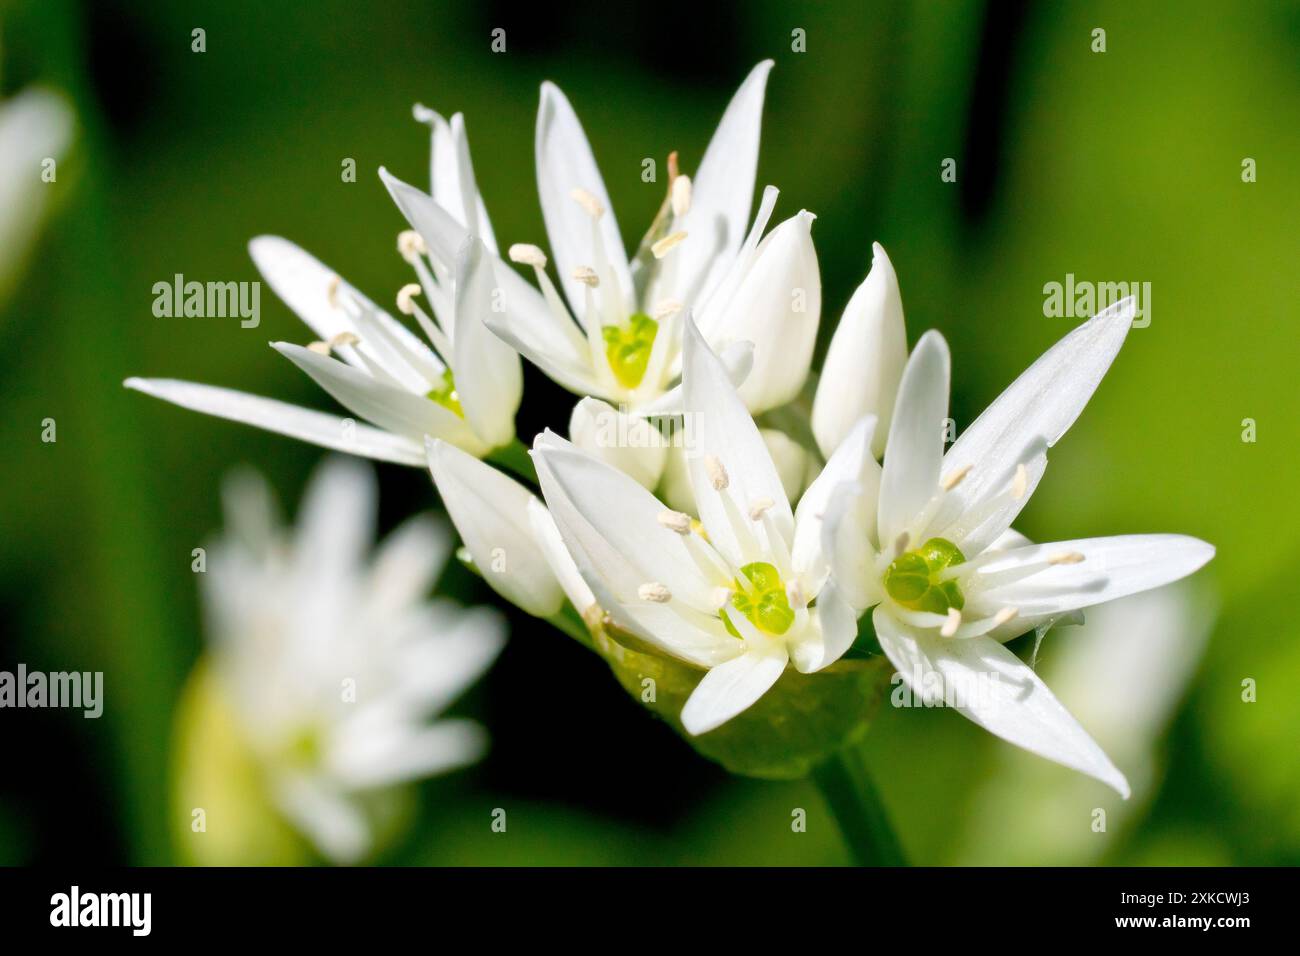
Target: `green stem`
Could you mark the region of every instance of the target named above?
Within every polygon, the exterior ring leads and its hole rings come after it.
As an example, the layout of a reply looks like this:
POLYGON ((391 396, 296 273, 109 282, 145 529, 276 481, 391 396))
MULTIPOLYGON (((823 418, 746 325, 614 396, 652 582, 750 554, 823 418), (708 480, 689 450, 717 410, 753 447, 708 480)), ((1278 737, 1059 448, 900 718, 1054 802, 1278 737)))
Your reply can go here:
POLYGON ((538 485, 537 475, 527 448, 516 436, 510 443, 494 450, 487 455, 487 460, 510 471, 534 487, 538 485))
POLYGON ((866 768, 860 744, 847 746, 814 770, 814 779, 830 807, 857 864, 863 866, 906 866, 907 862, 900 843, 890 823, 883 804, 866 768))

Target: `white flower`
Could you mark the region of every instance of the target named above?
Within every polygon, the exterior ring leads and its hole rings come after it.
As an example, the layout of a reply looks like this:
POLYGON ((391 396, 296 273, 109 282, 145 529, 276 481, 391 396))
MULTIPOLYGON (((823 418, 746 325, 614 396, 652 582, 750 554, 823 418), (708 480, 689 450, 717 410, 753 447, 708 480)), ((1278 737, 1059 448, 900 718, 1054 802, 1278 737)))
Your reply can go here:
POLYGON ((762 107, 770 60, 756 66, 730 103, 693 180, 676 170, 676 153, 669 160, 667 197, 636 255, 629 262, 611 203, 582 127, 567 99, 552 83, 543 84, 536 133, 536 162, 541 205, 564 299, 546 273, 547 256, 535 245, 513 245, 509 255, 517 262, 533 266, 549 308, 545 322, 507 310, 488 317, 489 326, 556 381, 573 392, 637 410, 668 405, 660 401, 679 372, 682 322, 692 309, 737 382, 752 343, 754 363, 742 393, 756 411, 789 401, 806 378, 820 310, 820 283, 809 231, 812 215, 801 212, 760 241, 778 192, 769 186, 754 225, 747 230, 756 170, 762 107))
POLYGON ((71 141, 74 125, 72 109, 62 96, 46 89, 31 88, 0 104, 0 303, 4 300, 23 262, 50 200, 65 180, 57 178, 57 165, 47 168, 44 163, 61 161, 71 141), (50 181, 42 180, 51 171, 56 178, 50 181))
POLYGON ((442 441, 430 440, 427 449, 430 473, 448 513, 483 579, 506 599, 532 615, 547 618, 559 612, 567 595, 580 614, 595 604, 590 591, 577 575, 572 560, 557 543, 557 533, 545 505, 523 485, 487 464, 442 441))
POLYGON ((825 520, 826 545, 836 584, 858 610, 874 606, 872 618, 881 647, 905 680, 928 700, 956 690, 958 710, 981 726, 1021 747, 1096 777, 1127 796, 1127 781, 1030 668, 1002 645, 1006 640, 1079 609, 1156 587, 1194 572, 1214 555, 1207 543, 1181 535, 1135 535, 1031 545, 1009 528, 1045 472, 1047 451, 1077 418, 1122 344, 1133 317, 1133 299, 1127 299, 1073 330, 1033 364, 965 431, 945 456, 943 432, 949 393, 949 353, 942 336, 930 331, 917 344, 903 375, 882 471, 869 462, 858 481, 835 492, 825 520))
MULTIPOLYGON (((497 267, 509 272, 495 255, 495 242, 473 176, 460 116, 448 123, 419 106, 416 115, 432 123, 434 190, 456 213, 442 213, 447 227, 435 233, 403 232, 398 239, 398 250, 414 269, 418 280, 397 293, 398 310, 414 316, 429 344, 309 254, 284 239, 260 236, 250 243, 251 256, 268 283, 320 339, 306 347, 284 342, 271 343, 352 413, 376 427, 233 390, 175 380, 131 378, 125 385, 185 407, 241 422, 345 452, 408 465, 424 464, 424 436, 441 438, 479 457, 515 438, 514 417, 522 396, 522 372, 518 356, 483 325, 485 317, 499 306, 497 267), (429 305, 427 311, 416 299, 422 292, 429 305)), ((410 203, 391 178, 380 172, 406 213, 410 203)), ((433 206, 433 200, 409 186, 400 185, 433 206)), ((527 294, 539 298, 521 279, 517 281, 527 294)))
POLYGON ((683 413, 696 421, 687 463, 700 515, 699 521, 667 508, 631 477, 549 433, 539 436, 533 452, 543 492, 559 530, 578 569, 614 625, 674 657, 707 671, 681 713, 682 723, 691 734, 705 734, 751 706, 778 680, 790 661, 802 672, 818 671, 841 656, 856 636, 855 614, 830 584, 821 545, 821 519, 830 491, 860 474, 871 422, 860 424, 860 441, 845 443, 810 487, 795 513, 759 431, 723 368, 690 321, 684 330, 683 413))
POLYGON ((850 299, 835 331, 821 371, 812 411, 811 426, 822 455, 829 456, 863 415, 872 414, 878 421, 872 450, 878 459, 884 451, 898 386, 908 355, 902 303, 897 277, 888 256, 878 242, 873 244, 872 270, 850 299))
POLYGON ((280 809, 331 860, 350 863, 368 854, 377 835, 366 802, 376 791, 473 763, 483 754, 488 740, 480 725, 464 719, 433 720, 490 666, 504 643, 504 621, 488 608, 463 609, 447 601, 425 599, 450 550, 447 532, 424 516, 398 527, 370 558, 377 492, 370 467, 339 458, 322 464, 306 492, 296 532, 285 531, 276 519, 270 492, 262 478, 249 472, 226 486, 227 529, 208 551, 206 574, 201 575, 215 675, 280 809))

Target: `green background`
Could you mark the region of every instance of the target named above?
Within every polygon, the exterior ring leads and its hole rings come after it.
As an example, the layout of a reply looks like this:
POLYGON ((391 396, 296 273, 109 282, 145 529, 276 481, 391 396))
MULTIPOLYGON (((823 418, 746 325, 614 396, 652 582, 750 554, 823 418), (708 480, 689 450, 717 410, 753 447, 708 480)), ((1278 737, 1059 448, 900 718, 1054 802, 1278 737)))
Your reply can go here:
MULTIPOLYGON (((641 182, 641 160, 677 148, 691 171, 731 93, 754 62, 773 57, 758 179, 782 188, 777 216, 812 209, 824 288, 823 344, 880 240, 899 273, 911 341, 933 326, 954 346, 954 416, 961 427, 1074 321, 1043 316, 1043 284, 1066 279, 1151 282, 1152 325, 1135 331, 1093 401, 1061 445, 1020 529, 1037 539, 1173 530, 1212 541, 1219 555, 1191 588, 1216 614, 1208 647, 1158 749, 1159 783, 1103 838, 1106 863, 1300 863, 1300 666, 1296 347, 1300 12, 1297 3, 749 3, 673 5, 434 3, 134 3, 46 0, 1 7, 5 96, 36 80, 66 92, 78 109, 79 140, 60 170, 54 211, 16 295, 0 306, 3 535, 0 539, 0 668, 104 670, 107 704, 98 722, 69 711, 0 712, 0 862, 174 862, 189 814, 168 804, 173 706, 202 645, 190 551, 219 525, 218 482, 236 461, 256 464, 292 504, 319 453, 313 447, 174 408, 120 388, 127 375, 175 377, 236 387, 328 410, 331 401, 265 344, 312 336, 264 286, 261 327, 241 330, 237 319, 155 319, 151 286, 162 279, 256 280, 246 240, 267 232, 295 239, 381 303, 410 278, 393 242, 404 224, 373 172, 381 163, 409 182, 427 184, 428 132, 409 117, 413 101, 466 116, 477 176, 500 242, 544 242, 531 160, 538 84, 549 78, 566 90, 586 127, 629 244, 654 215, 662 187, 641 182), (43 418, 57 419, 58 443, 39 441, 43 418), (190 52, 192 28, 206 29, 206 53, 190 52), (939 180, 945 157, 957 159, 957 183, 939 180), (341 182, 340 162, 356 159, 357 183, 341 182), (1258 182, 1242 182, 1243 158, 1257 160, 1258 182), (506 30, 507 52, 490 52, 495 27, 506 30), (793 29, 806 30, 807 52, 791 52, 793 29), (1256 680, 1257 702, 1240 700, 1244 678, 1256 680), (1257 442, 1241 440, 1245 418, 1256 420, 1257 442), (1106 52, 1091 51, 1096 27, 1106 29, 1106 52)), ((848 857, 814 787, 728 779, 624 695, 598 659, 542 624, 517 614, 502 662, 458 708, 490 726, 495 750, 478 768, 424 784, 413 829, 379 858, 390 863, 843 863, 848 857), (492 808, 509 810, 507 834, 489 831, 492 808), (792 809, 807 810, 807 833, 791 832, 792 809)), ((979 798, 1002 775, 1024 772, 1001 743, 950 712, 885 709, 871 739, 872 770, 915 862, 1073 862, 1068 838, 1018 850, 1018 818, 979 798), (986 835, 979 854, 962 855, 972 831, 986 835)), ((381 465, 383 526, 438 503, 423 471, 381 465)), ((521 435, 566 422, 571 400, 529 369, 521 435)), ((468 601, 491 600, 483 585, 454 569, 444 584, 468 601)), ((1061 831, 1088 827, 1087 807, 1114 805, 1098 784, 1061 831)), ((1066 770, 1031 770, 1044 792, 1077 785, 1066 770)))

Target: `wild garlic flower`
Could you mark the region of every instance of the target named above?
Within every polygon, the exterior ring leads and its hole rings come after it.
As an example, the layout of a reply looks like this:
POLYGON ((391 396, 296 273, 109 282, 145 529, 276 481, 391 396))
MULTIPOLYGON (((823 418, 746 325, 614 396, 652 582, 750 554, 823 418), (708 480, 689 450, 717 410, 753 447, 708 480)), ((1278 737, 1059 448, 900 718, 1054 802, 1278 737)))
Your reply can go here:
POLYGON ((342 863, 358 861, 374 848, 378 823, 370 812, 377 795, 412 780, 449 771, 479 760, 487 745, 486 733, 472 720, 438 718, 491 664, 504 644, 505 624, 491 608, 464 608, 427 596, 451 549, 448 534, 428 517, 417 517, 397 528, 370 557, 378 491, 370 467, 336 458, 321 465, 307 489, 296 530, 280 526, 267 484, 256 473, 245 473, 226 487, 227 528, 208 550, 206 573, 200 576, 208 625, 212 670, 219 689, 281 812, 329 859, 342 863))
POLYGON ((682 724, 690 734, 705 734, 748 708, 775 684, 791 661, 800 672, 815 672, 835 661, 853 643, 856 615, 828 581, 828 567, 822 552, 822 515, 832 490, 860 472, 863 441, 849 443, 833 457, 793 511, 761 434, 722 366, 691 321, 686 322, 683 364, 683 413, 695 420, 695 439, 688 453, 688 466, 699 509, 699 519, 671 510, 628 475, 549 432, 538 436, 533 454, 546 503, 579 571, 613 625, 662 652, 706 671, 681 713, 682 724))
POLYGON ((537 245, 515 244, 509 250, 510 259, 533 268, 549 309, 544 323, 508 310, 488 316, 488 326, 557 382, 575 393, 635 409, 676 410, 676 395, 664 396, 679 373, 683 322, 691 311, 737 381, 744 378, 741 394, 756 412, 793 399, 808 374, 820 311, 820 282, 810 234, 812 215, 803 211, 762 237, 778 193, 769 186, 753 225, 748 226, 757 162, 762 107, 771 60, 754 67, 730 103, 693 179, 678 169, 675 152, 669 158, 667 195, 633 259, 629 260, 612 206, 583 129, 566 96, 552 83, 543 84, 536 133, 536 165, 541 206, 564 297, 546 273, 547 256, 537 245), (752 342, 752 370, 745 376, 738 368, 749 363, 752 342))
MULTIPOLYGON (((420 106, 415 114, 432 125, 432 169, 434 194, 446 205, 444 229, 402 232, 397 249, 414 269, 417 281, 402 287, 395 298, 398 310, 415 318, 424 340, 306 252, 281 237, 258 237, 250 243, 251 256, 268 283, 319 338, 306 346, 279 341, 271 344, 365 424, 238 391, 176 380, 131 378, 125 385, 193 410, 241 422, 340 451, 408 465, 424 465, 424 436, 438 437, 479 456, 515 440, 514 416, 522 399, 522 372, 518 355, 485 328, 484 316, 501 306, 494 237, 473 176, 463 122, 455 115, 450 123, 420 106), (422 293, 429 309, 419 304, 422 293)), ((433 199, 380 173, 405 213, 411 204, 403 189, 434 205, 433 199)), ((521 280, 517 280, 511 304, 539 297, 521 280)))
POLYGON ((835 492, 825 520, 826 550, 836 585, 858 611, 873 607, 872 620, 881 648, 914 691, 931 701, 956 688, 955 705, 965 716, 1014 744, 1104 781, 1126 797, 1129 786, 1120 772, 1028 666, 1003 646, 1005 641, 1083 608, 1169 583, 1194 572, 1214 555, 1213 547, 1195 538, 1169 534, 1105 537, 1032 545, 1009 528, 1044 475, 1048 451, 1079 415, 1120 348, 1133 318, 1133 299, 1126 299, 1075 329, 1037 360, 944 452, 944 422, 947 415, 950 359, 946 343, 936 331, 924 335, 907 363, 898 395, 882 470, 865 454, 858 479, 835 492))

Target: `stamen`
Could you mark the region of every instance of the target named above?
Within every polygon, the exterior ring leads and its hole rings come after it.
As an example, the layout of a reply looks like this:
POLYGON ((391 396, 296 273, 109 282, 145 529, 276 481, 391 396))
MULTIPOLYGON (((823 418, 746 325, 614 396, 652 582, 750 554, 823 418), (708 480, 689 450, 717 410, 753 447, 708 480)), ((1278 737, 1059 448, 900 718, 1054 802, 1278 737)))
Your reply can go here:
POLYGON ((895 540, 895 550, 897 555, 901 555, 906 551, 911 539, 910 534, 906 531, 902 531, 895 540))
POLYGON ((692 182, 689 176, 683 174, 676 177, 672 180, 670 192, 671 207, 674 215, 678 217, 684 216, 689 210, 692 197, 692 182))
POLYGON ((947 614, 947 619, 940 629, 941 636, 946 637, 953 637, 956 633, 958 628, 961 624, 962 619, 962 615, 961 611, 954 607, 949 607, 947 614))
POLYGON ((680 312, 684 304, 676 300, 668 299, 660 302, 655 306, 652 312, 652 318, 659 322, 663 322, 666 319, 680 312))
POLYGON ((729 484, 729 476, 720 459, 712 455, 705 455, 704 460, 704 466, 713 488, 718 491, 725 490, 729 484))
POLYGON ((595 270, 587 266, 578 266, 573 269, 571 274, 573 279, 592 288, 598 287, 600 283, 599 277, 595 270))
POLYGON ((1081 553, 1076 551, 1059 553, 1048 557, 1047 562, 1051 565, 1065 565, 1081 563, 1085 560, 1085 556, 1081 553))
POLYGON ((687 238, 687 233, 683 231, 679 231, 670 234, 652 244, 651 251, 656 259, 662 259, 671 250, 687 238))
POLYGON ((397 236, 397 249, 405 261, 412 264, 422 255, 427 253, 427 247, 421 235, 413 230, 403 230, 397 236))
POLYGON ((418 102, 413 105, 412 112, 414 119, 420 122, 432 125, 436 117, 436 113, 431 109, 418 102))
POLYGON ((754 500, 750 503, 749 516, 753 521, 759 521, 765 512, 774 506, 775 502, 769 497, 764 496, 754 500))
POLYGON ((584 189, 576 187, 570 191, 570 197, 580 205, 594 219, 598 219, 604 214, 604 208, 596 197, 584 189))
POLYGON ((993 626, 997 627, 1007 623, 1018 615, 1019 611, 1018 607, 1006 607, 998 611, 992 620, 993 626))
POLYGON ((547 263, 547 257, 539 247, 533 244, 523 243, 515 243, 509 247, 508 254, 511 261, 544 269, 547 263))
POLYGON ((323 341, 314 341, 309 343, 306 347, 311 352, 328 357, 331 351, 329 345, 323 341))
POLYGON ((672 510, 664 510, 658 514, 657 520, 660 525, 682 536, 690 536, 692 528, 690 515, 672 510))
POLYGON ((969 473, 973 466, 969 464, 954 472, 949 474, 942 482, 942 487, 945 492, 951 491, 959 485, 969 473))
POLYGON ((648 582, 639 586, 637 592, 638 598, 644 601, 655 603, 668 603, 672 598, 671 593, 667 587, 657 582, 648 582))
POLYGON ((354 345, 360 342, 359 336, 350 331, 343 331, 335 335, 329 339, 327 344, 330 349, 337 349, 341 347, 354 345))
POLYGON ((339 308, 338 294, 341 284, 341 277, 336 274, 330 277, 327 286, 327 300, 329 305, 335 309, 339 308))
POLYGON ((422 292, 421 285, 414 283, 410 283, 403 286, 398 292, 396 298, 396 304, 399 311, 404 314, 411 315, 415 312, 415 306, 412 300, 422 292))
POLYGON ((1025 465, 1022 463, 1017 465, 1016 471, 1011 486, 1011 495, 1013 499, 1018 500, 1024 497, 1028 486, 1028 474, 1025 465))

